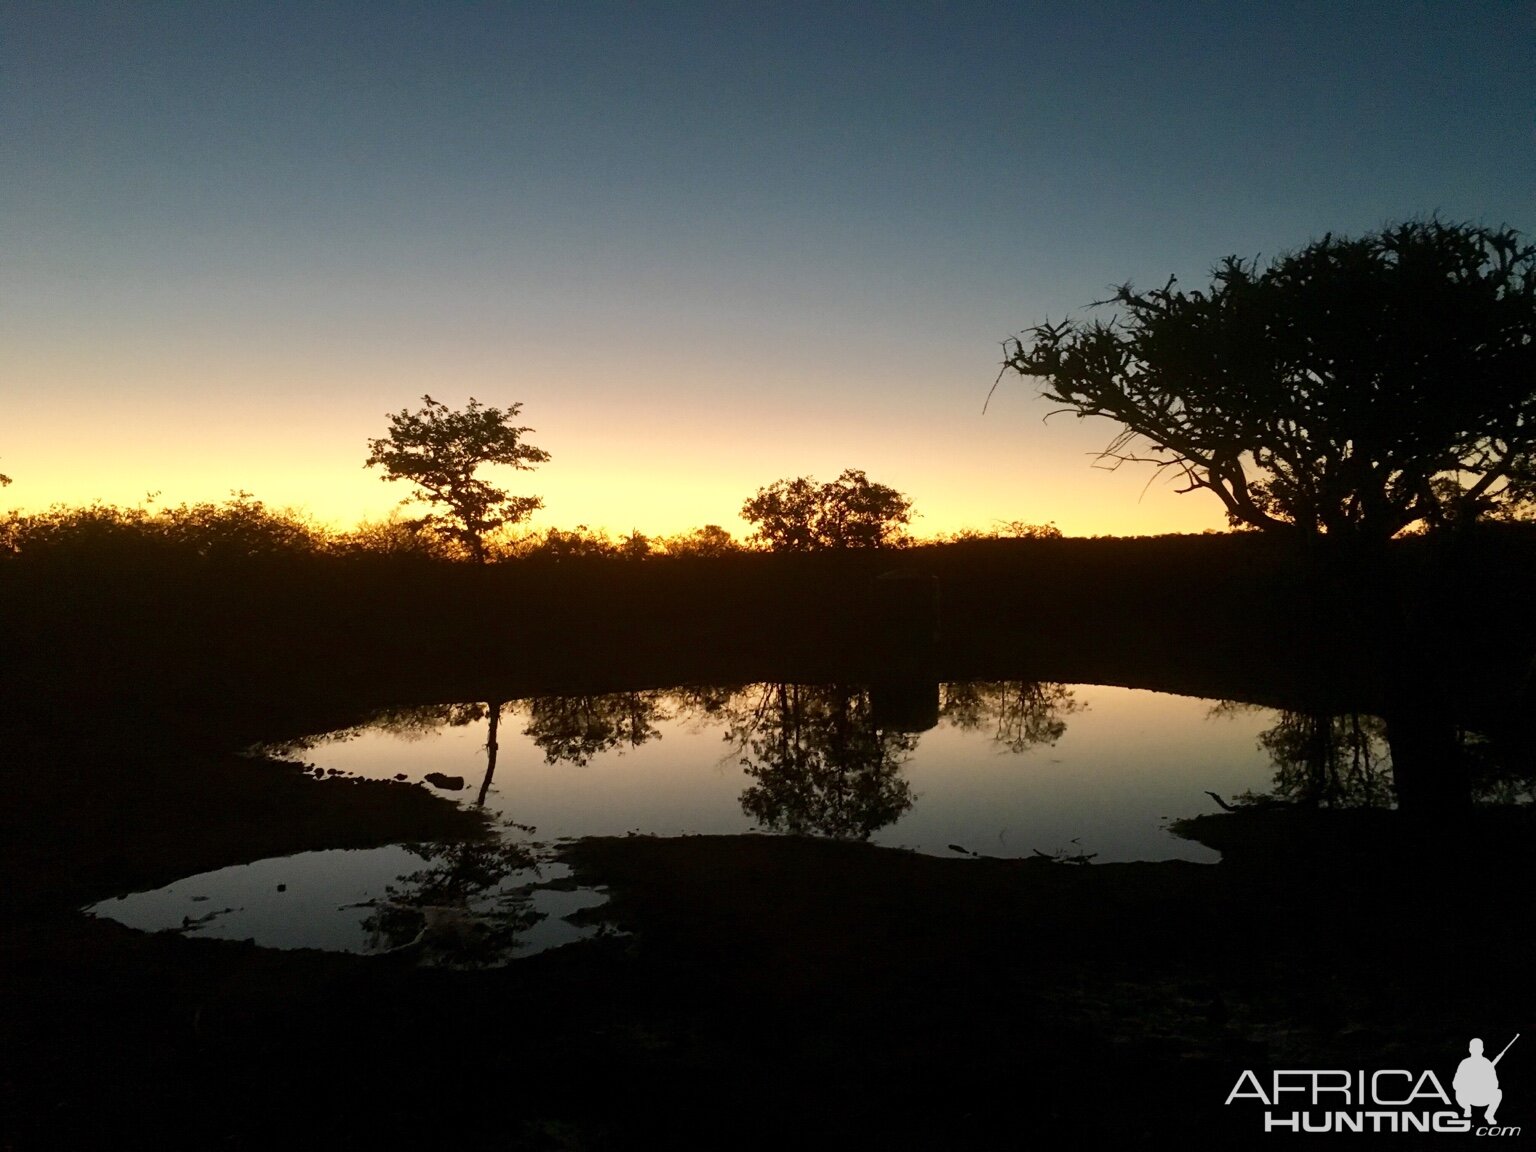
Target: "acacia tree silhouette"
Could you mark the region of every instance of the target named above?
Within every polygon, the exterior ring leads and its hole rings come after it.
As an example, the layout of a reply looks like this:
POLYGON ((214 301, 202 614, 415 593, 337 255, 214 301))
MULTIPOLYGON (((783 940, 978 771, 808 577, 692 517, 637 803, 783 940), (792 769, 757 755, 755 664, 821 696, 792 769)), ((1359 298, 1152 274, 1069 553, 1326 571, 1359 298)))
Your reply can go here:
POLYGON ((402 503, 420 500, 444 509, 423 519, 427 524, 461 544, 478 564, 486 561, 485 536, 496 528, 521 521, 543 505, 539 497, 513 496, 476 476, 481 465, 504 465, 524 471, 550 459, 546 451, 522 442, 521 437, 533 429, 512 424, 522 405, 516 402, 505 410, 483 406, 472 396, 464 410, 454 410, 424 394, 424 407, 416 412, 403 410, 388 417, 390 428, 385 437, 369 440, 370 454, 364 467, 382 466, 385 481, 409 480, 420 490, 402 503))
POLYGON ((1041 381, 1041 394, 1080 417, 1106 417, 1122 425, 1099 458, 1111 468, 1134 461, 1177 472, 1186 490, 1208 490, 1221 500, 1232 524, 1293 536, 1318 558, 1316 587, 1373 625, 1399 806, 1433 814, 1469 804, 1470 788, 1447 701, 1454 688, 1445 667, 1467 638, 1453 633, 1440 612, 1455 557, 1448 549, 1410 586, 1399 583, 1385 544, 1405 529, 1419 527, 1451 542, 1464 527, 1487 515, 1530 515, 1536 495, 1536 251, 1517 231, 1429 220, 1397 224, 1356 239, 1328 236, 1265 266, 1230 256, 1215 269, 1209 289, 1184 292, 1174 281, 1148 293, 1123 285, 1103 304, 1119 306, 1108 321, 1043 323, 1006 343, 1003 368, 1041 381))
POLYGON ((1103 416, 1123 425, 1100 456, 1112 467, 1140 461, 1180 473, 1188 490, 1205 489, 1221 499, 1231 523, 1271 531, 1387 539, 1415 523, 1437 529, 1496 510, 1530 509, 1536 453, 1536 249, 1514 231, 1432 221, 1402 223, 1356 239, 1327 236, 1260 269, 1257 262, 1228 257, 1215 269, 1210 289, 1185 292, 1173 280, 1147 293, 1123 284, 1105 304, 1119 305, 1118 315, 1087 323, 1042 323, 1006 343, 1004 368, 1042 381, 1041 394, 1083 417, 1103 416))

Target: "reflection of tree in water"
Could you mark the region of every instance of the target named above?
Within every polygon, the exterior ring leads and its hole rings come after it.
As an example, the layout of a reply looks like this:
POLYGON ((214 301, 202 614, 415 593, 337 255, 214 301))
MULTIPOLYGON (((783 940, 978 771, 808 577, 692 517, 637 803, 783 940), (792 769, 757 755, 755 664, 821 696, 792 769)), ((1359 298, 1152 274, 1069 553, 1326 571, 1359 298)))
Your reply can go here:
POLYGON ((311 752, 324 745, 345 743, 374 732, 383 732, 400 739, 409 741, 420 740, 432 735, 445 726, 464 726, 484 716, 483 706, 478 704, 429 704, 422 705, 391 706, 373 711, 364 722, 349 727, 318 734, 300 736, 280 741, 266 742, 258 746, 264 754, 280 757, 295 757, 311 752))
MULTIPOLYGON (((1258 736, 1259 746, 1269 754, 1275 772, 1272 789, 1265 793, 1247 792, 1236 798, 1238 804, 1275 801, 1326 807, 1390 807, 1396 800, 1386 721, 1378 717, 1354 712, 1335 712, 1279 711, 1277 721, 1258 736)), ((1456 749, 1469 773, 1474 799, 1495 803, 1527 803, 1536 798, 1536 771, 1526 738, 1510 740, 1496 721, 1491 734, 1458 729, 1456 749)), ((1212 717, 1261 710, 1261 706, 1225 700, 1211 709, 1212 717)))
POLYGON ((446 727, 464 727, 482 720, 487 721, 486 764, 476 801, 476 807, 484 807, 494 775, 499 748, 498 734, 505 702, 491 701, 393 707, 376 713, 366 728, 388 733, 400 739, 420 740, 446 727))
POLYGON ((553 764, 563 761, 585 767, 595 755, 617 748, 636 748, 660 735, 656 725, 672 718, 665 707, 669 694, 657 691, 580 696, 552 696, 535 698, 529 702, 529 722, 524 731, 544 751, 546 763, 553 764))
POLYGON ((1336 715, 1321 713, 1282 711, 1276 724, 1259 736, 1259 745, 1270 755, 1275 771, 1273 797, 1300 803, 1337 807, 1374 807, 1390 805, 1393 798, 1390 754, 1387 747, 1385 724, 1379 718, 1352 712, 1336 715))
POLYGON ((1531 720, 1513 721, 1509 727, 1496 723, 1488 733, 1466 733, 1463 738, 1462 751, 1468 765, 1475 801, 1497 804, 1536 804, 1536 745, 1531 720))
POLYGON ((397 738, 408 740, 418 740, 434 734, 443 727, 464 727, 486 718, 489 708, 485 703, 470 702, 391 707, 375 713, 366 726, 367 730, 384 732, 397 738))
MULTIPOLYGON (((1250 790, 1234 798, 1237 806, 1278 801, 1315 806, 1342 807, 1374 807, 1391 805, 1393 798, 1392 774, 1384 721, 1377 717, 1356 712, 1341 713, 1283 710, 1276 713, 1276 722, 1258 735, 1258 746, 1269 755, 1274 772, 1272 790, 1262 793, 1250 790)), ((1210 709, 1210 718, 1232 717, 1246 712, 1269 711, 1264 706, 1235 701, 1221 701, 1210 709)))
POLYGON ((992 728, 993 741, 1014 753, 1022 753, 1042 744, 1054 745, 1066 731, 1065 717, 1087 708, 1064 683, 1038 681, 973 681, 942 685, 941 717, 961 731, 976 732, 992 728))
POLYGON ((541 917, 531 909, 527 893, 518 890, 502 891, 498 887, 514 873, 537 867, 532 851, 521 843, 497 838, 483 841, 439 843, 406 846, 408 851, 422 858, 425 867, 400 878, 398 885, 391 884, 363 922, 376 950, 418 950, 425 959, 470 966, 490 964, 506 959, 518 933, 525 930, 541 917))
POLYGON ((869 691, 847 687, 766 684, 741 692, 727 708, 727 739, 742 754, 741 765, 755 781, 739 798, 743 811, 769 830, 861 840, 899 818, 914 805, 910 784, 899 775, 903 761, 917 745, 917 736, 875 728, 869 691))
POLYGON ((732 706, 747 689, 739 685, 690 685, 672 689, 666 695, 674 710, 675 718, 700 726, 730 719, 732 706))

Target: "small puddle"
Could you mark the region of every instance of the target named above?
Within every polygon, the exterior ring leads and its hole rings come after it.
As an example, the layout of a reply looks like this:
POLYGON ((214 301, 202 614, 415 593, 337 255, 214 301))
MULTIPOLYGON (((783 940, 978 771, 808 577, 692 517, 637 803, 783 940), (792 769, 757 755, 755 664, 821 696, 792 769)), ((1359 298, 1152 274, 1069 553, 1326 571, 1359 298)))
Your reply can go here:
POLYGON ((600 925, 574 922, 569 918, 607 902, 602 889, 573 885, 568 865, 537 858, 533 846, 510 840, 483 843, 396 845, 376 849, 318 851, 267 859, 188 877, 159 889, 106 899, 83 910, 139 930, 243 941, 273 949, 316 949, 370 955, 396 954, 433 967, 494 967, 613 930, 600 925))

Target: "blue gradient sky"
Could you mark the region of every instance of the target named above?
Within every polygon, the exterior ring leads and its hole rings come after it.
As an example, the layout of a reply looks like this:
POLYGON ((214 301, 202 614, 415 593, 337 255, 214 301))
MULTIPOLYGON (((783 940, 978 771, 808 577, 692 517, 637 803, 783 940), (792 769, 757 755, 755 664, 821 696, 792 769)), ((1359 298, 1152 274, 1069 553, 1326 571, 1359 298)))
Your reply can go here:
POLYGON ((0 9, 0 470, 15 478, 4 503, 217 499, 237 488, 341 524, 386 514, 403 493, 362 468, 367 439, 424 392, 447 401, 517 402, 552 461, 508 485, 547 501, 533 523, 670 533, 714 521, 739 532, 741 500, 776 478, 857 467, 913 496, 924 534, 1005 520, 1054 521, 1070 533, 1144 533, 1223 526, 1216 500, 1089 466, 1113 427, 1057 416, 1015 376, 981 415, 1007 335, 1100 298, 1114 282, 1197 284, 1224 254, 1273 255, 1329 231, 1358 232, 1421 213, 1536 230, 1536 6, 1520 3, 1031 4, 10 4, 0 9))

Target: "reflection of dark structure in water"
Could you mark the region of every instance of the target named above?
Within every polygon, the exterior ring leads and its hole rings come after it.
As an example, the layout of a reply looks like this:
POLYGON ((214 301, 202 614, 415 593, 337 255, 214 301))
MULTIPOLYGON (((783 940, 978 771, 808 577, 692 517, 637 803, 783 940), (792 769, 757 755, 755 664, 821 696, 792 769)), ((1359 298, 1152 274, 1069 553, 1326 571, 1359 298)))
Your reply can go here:
POLYGON ((937 726, 941 712, 940 684, 935 680, 919 680, 889 681, 873 684, 870 689, 872 720, 876 728, 885 731, 921 733, 937 726))
POLYGON ((650 691, 598 695, 538 697, 530 701, 529 722, 524 731, 544 753, 547 764, 566 762, 584 767, 598 754, 617 748, 636 748, 661 735, 655 725, 672 717, 664 707, 668 693, 650 691))
POLYGON ((1065 717, 1085 708, 1065 684, 1039 681, 975 681, 944 684, 941 712, 945 720, 960 730, 970 732, 993 728, 993 741, 1014 753, 1023 753, 1039 745, 1054 745, 1066 731, 1065 717))
POLYGON ((861 840, 901 817, 914 804, 910 784, 899 775, 903 761, 916 746, 916 735, 876 727, 870 691, 858 687, 765 684, 749 691, 732 704, 726 739, 742 751, 741 765, 755 781, 740 797, 743 811, 771 831, 861 840))

